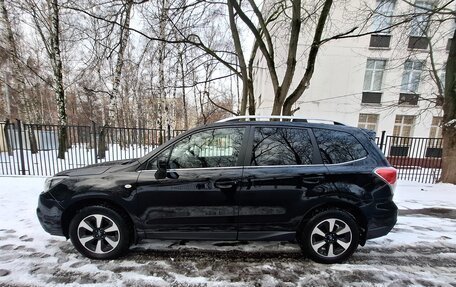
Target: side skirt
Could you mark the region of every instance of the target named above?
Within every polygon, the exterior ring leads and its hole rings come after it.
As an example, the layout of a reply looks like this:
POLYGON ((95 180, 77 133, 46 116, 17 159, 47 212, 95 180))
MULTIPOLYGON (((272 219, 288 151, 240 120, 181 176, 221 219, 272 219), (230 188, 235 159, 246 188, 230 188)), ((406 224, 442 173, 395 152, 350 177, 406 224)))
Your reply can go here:
POLYGON ((153 231, 147 232, 145 238, 150 239, 177 240, 211 240, 232 241, 236 240, 247 241, 294 241, 296 238, 296 231, 268 231, 236 232, 161 232, 153 231))

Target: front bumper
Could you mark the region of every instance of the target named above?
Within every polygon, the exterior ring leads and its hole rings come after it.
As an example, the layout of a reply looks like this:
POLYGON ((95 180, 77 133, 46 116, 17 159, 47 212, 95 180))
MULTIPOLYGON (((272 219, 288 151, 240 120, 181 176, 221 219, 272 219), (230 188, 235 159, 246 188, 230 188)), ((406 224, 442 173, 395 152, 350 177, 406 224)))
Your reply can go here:
POLYGON ((61 222, 63 210, 57 200, 48 192, 40 195, 38 201, 37 216, 41 225, 45 231, 53 235, 64 236, 61 222))
POLYGON ((398 209, 394 202, 388 201, 389 202, 380 203, 376 204, 376 208, 368 222, 367 228, 366 239, 376 238, 387 235, 392 229, 395 225, 397 221, 398 209))

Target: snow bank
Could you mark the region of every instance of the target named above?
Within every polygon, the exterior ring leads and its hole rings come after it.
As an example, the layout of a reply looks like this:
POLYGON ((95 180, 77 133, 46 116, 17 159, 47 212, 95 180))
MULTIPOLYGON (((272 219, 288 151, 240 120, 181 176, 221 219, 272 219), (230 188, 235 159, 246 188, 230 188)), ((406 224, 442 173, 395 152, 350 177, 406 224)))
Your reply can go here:
POLYGON ((133 247, 129 255, 122 259, 110 261, 97 261, 88 259, 78 254, 70 243, 63 238, 52 236, 43 231, 35 215, 37 199, 44 183, 45 177, 0 177, 0 286, 212 286, 406 286, 450 286, 456 282, 456 219, 451 216, 430 216, 419 210, 435 209, 456 210, 456 186, 441 184, 431 185, 400 181, 395 194, 395 200, 402 211, 410 212, 399 216, 397 225, 388 236, 369 241, 365 246, 360 248, 347 263, 328 266, 314 263, 303 258, 297 245, 286 242, 265 242, 241 243, 225 245, 215 242, 187 242, 151 240, 133 247))

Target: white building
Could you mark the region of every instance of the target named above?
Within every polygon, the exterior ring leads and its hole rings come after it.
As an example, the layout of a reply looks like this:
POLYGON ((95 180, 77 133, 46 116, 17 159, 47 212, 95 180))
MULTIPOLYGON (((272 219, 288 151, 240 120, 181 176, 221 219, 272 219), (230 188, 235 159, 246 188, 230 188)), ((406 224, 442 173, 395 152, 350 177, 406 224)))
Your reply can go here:
MULTIPOLYGON (((454 26, 453 21, 444 22, 437 28, 423 15, 412 22, 384 33, 357 38, 341 39, 328 42, 321 47, 316 63, 315 71, 310 86, 296 104, 299 109, 295 114, 309 118, 328 119, 351 125, 372 129, 379 133, 385 130, 387 135, 422 137, 441 137, 441 128, 442 110, 437 100, 437 84, 432 80, 431 71, 430 49, 432 47, 435 65, 439 69, 438 75, 444 78, 444 64, 448 56, 447 46, 454 26), (425 32, 433 36, 430 47, 428 38, 424 37, 425 32)), ((357 19, 368 18, 368 14, 360 16, 358 11, 366 5, 373 11, 377 11, 368 23, 365 29, 373 31, 389 26, 395 18, 386 16, 417 8, 409 5, 401 0, 393 1, 377 0, 351 0, 338 3, 332 10, 330 24, 325 34, 332 35, 351 29, 357 19)), ((258 115, 270 115, 273 103, 273 90, 264 59, 259 57, 254 84, 258 115)), ((302 42, 306 45, 299 45, 299 55, 305 55, 298 62, 297 75, 304 74, 307 57, 306 52, 311 42, 310 34, 303 28, 302 42)), ((432 2, 417 1, 416 5, 422 7, 432 7, 432 2)), ((276 54, 286 57, 287 50, 284 46, 281 50, 275 50, 276 54)), ((286 66, 282 64, 284 68, 280 71, 282 76, 286 66)), ((295 85, 300 80, 299 76, 295 80, 295 85)))

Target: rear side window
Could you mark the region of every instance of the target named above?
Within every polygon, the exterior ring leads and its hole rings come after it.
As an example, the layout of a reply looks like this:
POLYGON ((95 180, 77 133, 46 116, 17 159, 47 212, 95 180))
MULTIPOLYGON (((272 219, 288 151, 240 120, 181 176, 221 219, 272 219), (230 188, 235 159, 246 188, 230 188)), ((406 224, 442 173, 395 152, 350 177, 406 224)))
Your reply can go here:
POLYGON ((324 164, 333 164, 347 162, 365 157, 368 154, 364 148, 354 136, 346 132, 322 129, 313 129, 324 164))
POLYGON ((312 163, 313 147, 307 130, 303 129, 273 127, 273 128, 268 127, 266 128, 255 128, 255 132, 254 139, 251 162, 250 166, 292 165, 308 165, 312 163))

